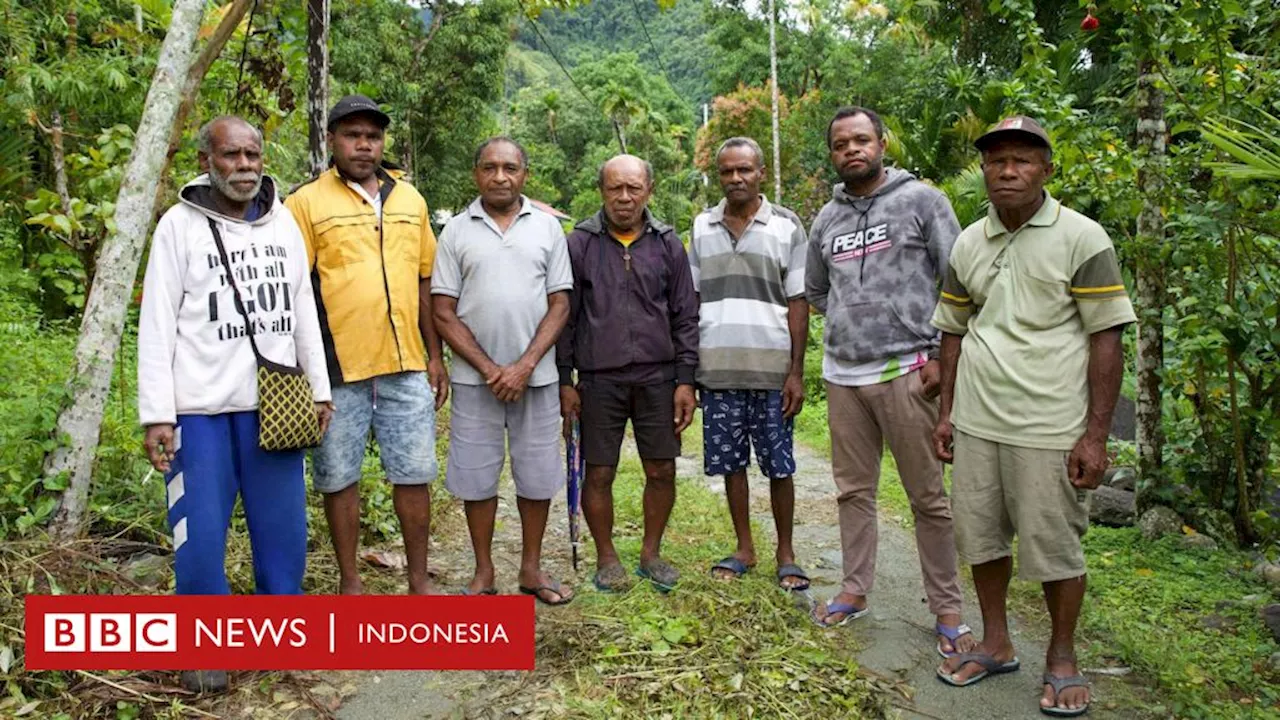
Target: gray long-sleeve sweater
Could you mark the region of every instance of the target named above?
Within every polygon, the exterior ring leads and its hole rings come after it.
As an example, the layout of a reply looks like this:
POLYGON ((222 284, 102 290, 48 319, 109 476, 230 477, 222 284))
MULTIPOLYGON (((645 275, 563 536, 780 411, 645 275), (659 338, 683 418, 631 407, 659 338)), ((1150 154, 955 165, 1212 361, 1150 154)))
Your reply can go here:
POLYGON ((806 295, 810 303, 826 316, 824 346, 827 359, 844 366, 883 360, 918 351, 936 349, 939 335, 930 322, 938 296, 938 288, 960 228, 946 195, 902 170, 889 167, 885 182, 868 197, 851 196, 842 183, 834 187, 833 197, 820 212, 811 229, 806 272, 806 295))

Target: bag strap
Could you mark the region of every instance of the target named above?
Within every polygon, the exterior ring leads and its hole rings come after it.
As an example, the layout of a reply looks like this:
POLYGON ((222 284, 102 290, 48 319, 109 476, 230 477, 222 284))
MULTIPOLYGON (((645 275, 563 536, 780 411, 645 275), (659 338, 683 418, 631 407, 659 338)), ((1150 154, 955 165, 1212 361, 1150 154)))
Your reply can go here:
POLYGON ((250 319, 242 303, 239 291, 234 279, 234 273, 229 261, 221 235, 216 223, 212 218, 208 218, 208 222, 223 265, 226 270, 228 282, 232 290, 235 307, 243 319, 252 349, 258 361, 262 362, 263 358, 257 346, 250 319))

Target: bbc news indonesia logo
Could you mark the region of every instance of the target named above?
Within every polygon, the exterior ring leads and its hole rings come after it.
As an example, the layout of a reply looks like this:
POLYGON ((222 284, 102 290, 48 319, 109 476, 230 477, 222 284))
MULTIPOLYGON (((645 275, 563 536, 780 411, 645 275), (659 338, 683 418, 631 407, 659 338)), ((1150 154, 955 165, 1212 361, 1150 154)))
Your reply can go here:
POLYGON ((366 596, 28 596, 25 600, 27 670, 140 670, 144 669, 327 670, 531 670, 534 666, 534 606, 532 597, 366 596))

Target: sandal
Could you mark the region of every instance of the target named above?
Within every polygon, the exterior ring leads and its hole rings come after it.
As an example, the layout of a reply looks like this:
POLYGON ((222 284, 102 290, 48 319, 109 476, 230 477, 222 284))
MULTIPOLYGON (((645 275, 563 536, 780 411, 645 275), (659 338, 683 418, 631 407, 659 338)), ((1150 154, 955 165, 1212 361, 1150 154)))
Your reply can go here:
POLYGON ((1089 688, 1089 684, 1086 678, 1080 674, 1067 677, 1056 677, 1047 672, 1043 676, 1043 682, 1053 688, 1055 705, 1050 707, 1040 706, 1040 710, 1043 714, 1056 717, 1077 717, 1086 714, 1089 709, 1089 702, 1076 709, 1063 708, 1056 705, 1057 699, 1063 690, 1073 687, 1080 687, 1089 688))
POLYGON ((717 579, 739 579, 753 568, 738 558, 730 556, 721 560, 713 566, 710 571, 713 577, 717 579), (721 578, 716 575, 717 570, 727 571, 732 574, 732 578, 721 578))
POLYGON ((490 587, 474 592, 470 591, 469 588, 464 586, 459 592, 458 594, 462 596, 494 596, 499 594, 495 587, 490 587))
POLYGON ((810 586, 810 579, 805 572, 799 565, 792 563, 787 563, 777 568, 777 579, 780 587, 785 590, 793 592, 801 592, 807 590, 810 586), (800 579, 803 582, 790 586, 785 585, 781 582, 788 577, 800 579))
MULTIPOLYGON (((935 624, 936 634, 945 637, 955 649, 957 640, 961 637, 968 634, 972 634, 971 628, 966 624, 961 624, 957 626, 951 626, 940 623, 935 624)), ((955 650, 949 653, 942 650, 941 641, 938 641, 936 648, 940 656, 946 659, 954 657, 959 653, 955 650)))
POLYGON ((658 558, 646 565, 642 565, 636 569, 636 575, 649 581, 662 593, 670 592, 674 588, 679 579, 679 571, 665 560, 658 558))
POLYGON ((817 617, 816 612, 811 613, 811 618, 822 628, 832 628, 841 627, 852 621, 867 615, 870 611, 869 605, 859 608, 851 603, 837 603, 829 601, 826 605, 826 614, 821 618, 817 617), (840 621, 828 622, 826 618, 836 613, 844 614, 840 621))
POLYGON ((943 682, 954 687, 963 687, 975 684, 990 676, 1015 672, 1020 668, 1020 661, 1016 656, 1008 662, 1002 662, 985 652, 969 652, 954 656, 962 661, 954 672, 946 673, 941 666, 937 671, 938 678, 943 682), (967 663, 976 663, 983 667, 983 671, 962 682, 958 682, 952 679, 952 675, 957 674, 967 663))
POLYGON ((519 586, 519 591, 524 594, 533 595, 537 601, 549 606, 558 606, 567 604, 573 599, 573 595, 566 595, 560 582, 552 579, 549 583, 543 584, 536 587, 519 586), (544 598, 542 592, 553 592, 560 598, 555 601, 550 601, 544 598))

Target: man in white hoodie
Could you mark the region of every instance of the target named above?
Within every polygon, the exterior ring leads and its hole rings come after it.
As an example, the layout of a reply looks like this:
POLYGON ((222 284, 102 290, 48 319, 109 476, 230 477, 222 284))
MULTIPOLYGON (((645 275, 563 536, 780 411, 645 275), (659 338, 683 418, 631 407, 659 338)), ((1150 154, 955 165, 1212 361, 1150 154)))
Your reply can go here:
MULTIPOLYGON (((214 236, 216 225, 259 350, 276 363, 302 366, 310 382, 322 431, 331 417, 330 387, 302 236, 294 220, 277 198, 275 181, 263 175, 262 138, 258 130, 237 116, 216 118, 199 131, 199 163, 204 173, 182 189, 179 203, 167 211, 156 228, 145 277, 138 338, 139 419, 146 428, 145 448, 154 467, 165 474, 178 594, 229 594, 224 567, 226 536, 237 495, 243 504, 252 547, 256 592, 271 594, 300 594, 306 554, 306 501, 302 451, 265 452, 258 445, 256 359, 214 236)), ((182 681, 194 689, 224 689, 226 673, 187 673, 182 681)))

